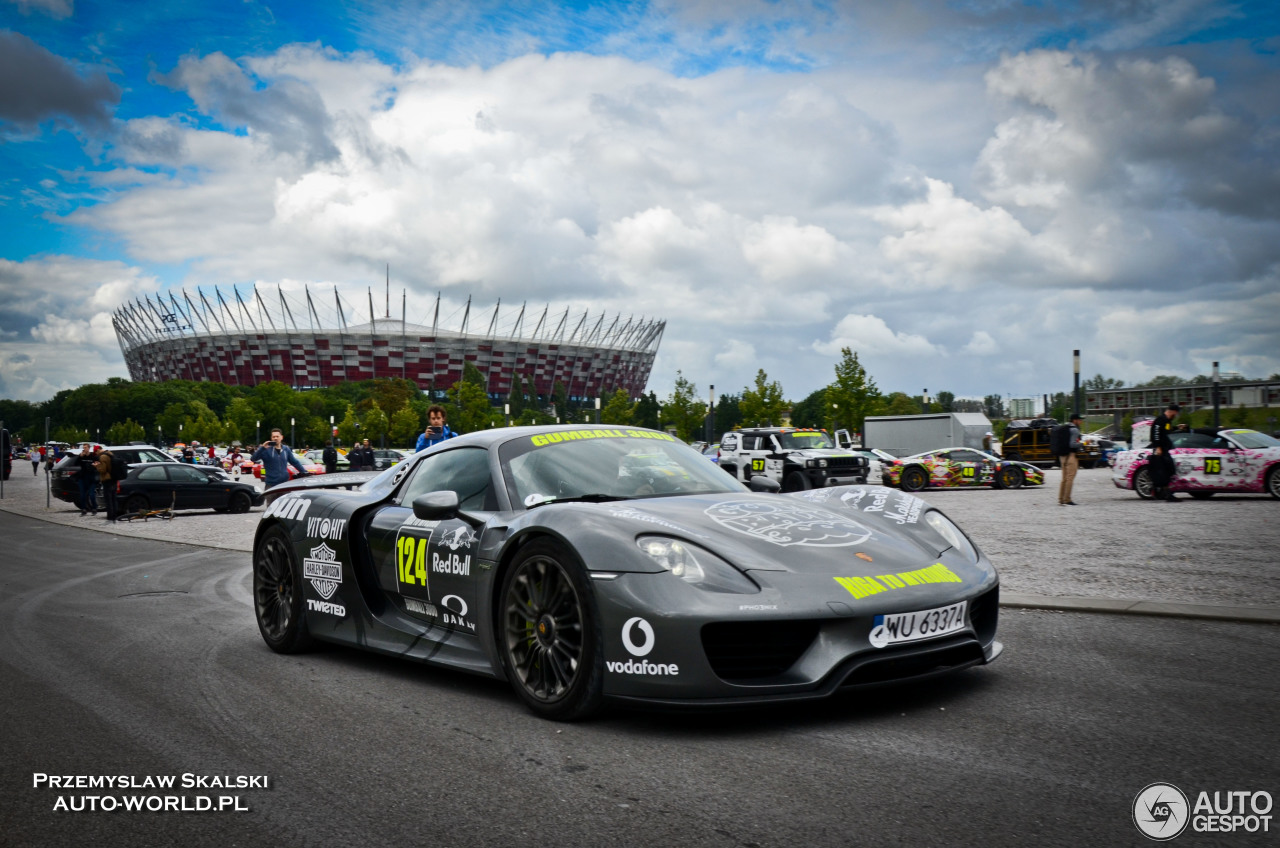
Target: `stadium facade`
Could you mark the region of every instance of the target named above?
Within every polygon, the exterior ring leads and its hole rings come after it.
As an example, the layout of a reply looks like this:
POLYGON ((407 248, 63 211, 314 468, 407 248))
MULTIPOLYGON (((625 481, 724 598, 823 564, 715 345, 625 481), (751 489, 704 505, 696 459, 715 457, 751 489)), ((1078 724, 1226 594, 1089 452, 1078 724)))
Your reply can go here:
POLYGON ((389 292, 384 315, 377 315, 370 290, 368 311, 357 311, 334 290, 331 305, 326 294, 321 304, 308 288, 287 293, 280 287, 266 294, 256 285, 247 295, 236 288, 166 294, 138 298, 113 312, 113 324, 132 380, 154 382, 177 379, 251 385, 274 380, 302 389, 376 378, 406 378, 425 390, 443 390, 461 379, 465 362, 472 362, 486 377, 490 397, 506 396, 517 373, 528 391, 549 397, 556 380, 565 386, 571 399, 597 397, 601 392, 625 389, 632 398, 643 394, 665 326, 663 320, 564 312, 526 316, 525 306, 502 314, 499 300, 482 332, 474 332, 470 298, 456 327, 448 329, 440 324, 441 299, 437 295, 431 323, 406 321, 407 296, 402 295, 401 318, 391 318, 389 292))

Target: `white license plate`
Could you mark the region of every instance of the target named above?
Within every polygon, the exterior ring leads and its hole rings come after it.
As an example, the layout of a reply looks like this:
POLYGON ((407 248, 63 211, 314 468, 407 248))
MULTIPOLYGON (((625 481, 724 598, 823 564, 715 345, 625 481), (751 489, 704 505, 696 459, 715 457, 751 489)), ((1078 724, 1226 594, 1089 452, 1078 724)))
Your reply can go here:
POLYGON ((882 648, 888 645, 918 641, 945 635, 964 629, 966 601, 949 606, 921 611, 876 616, 869 637, 872 647, 882 648))

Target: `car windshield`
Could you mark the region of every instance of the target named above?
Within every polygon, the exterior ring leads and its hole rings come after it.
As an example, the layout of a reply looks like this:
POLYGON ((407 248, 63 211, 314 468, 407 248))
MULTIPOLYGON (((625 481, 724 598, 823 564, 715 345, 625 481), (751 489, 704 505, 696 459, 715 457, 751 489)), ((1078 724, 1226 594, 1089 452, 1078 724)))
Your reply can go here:
POLYGON ((1280 446, 1280 440, 1260 432, 1249 430, 1235 430, 1227 433, 1230 438, 1244 448, 1255 449, 1280 446))
POLYGON ((742 492, 742 485, 687 446, 668 435, 649 431, 613 428, 554 431, 516 438, 500 447, 501 467, 513 505, 529 507, 550 501, 578 499, 624 499, 677 494, 742 492))
POLYGON ((777 437, 783 449, 827 449, 835 447, 831 440, 825 433, 818 431, 795 431, 797 432, 779 433, 777 437))

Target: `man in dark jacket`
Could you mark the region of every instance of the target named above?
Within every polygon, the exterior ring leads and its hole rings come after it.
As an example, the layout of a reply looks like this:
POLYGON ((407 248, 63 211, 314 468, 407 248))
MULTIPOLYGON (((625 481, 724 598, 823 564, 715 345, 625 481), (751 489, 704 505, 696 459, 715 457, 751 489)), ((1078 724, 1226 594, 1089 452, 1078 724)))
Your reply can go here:
POLYGON ((376 458, 372 447, 369 440, 365 439, 362 445, 356 448, 360 455, 362 470, 369 471, 376 470, 376 458))
POLYGON ((327 474, 331 474, 336 473, 338 455, 332 440, 329 440, 326 445, 322 453, 322 459, 327 474))
POLYGON ((86 443, 82 447, 80 452, 75 461, 80 498, 79 505, 82 516, 91 511, 95 516, 99 509, 96 497, 96 488, 98 480, 96 458, 90 444, 86 443))
POLYGON ((1170 452, 1174 447, 1170 437, 1174 420, 1180 412, 1180 405, 1171 403, 1162 415, 1156 417, 1153 421, 1151 431, 1151 443, 1152 453, 1149 463, 1151 480, 1155 487, 1154 498, 1168 502, 1179 502, 1171 488, 1172 479, 1176 476, 1176 465, 1170 452))
POLYGON ((98 475, 102 485, 104 503, 107 521, 116 521, 119 513, 116 486, 118 481, 113 474, 113 454, 105 449, 98 454, 96 466, 98 475))

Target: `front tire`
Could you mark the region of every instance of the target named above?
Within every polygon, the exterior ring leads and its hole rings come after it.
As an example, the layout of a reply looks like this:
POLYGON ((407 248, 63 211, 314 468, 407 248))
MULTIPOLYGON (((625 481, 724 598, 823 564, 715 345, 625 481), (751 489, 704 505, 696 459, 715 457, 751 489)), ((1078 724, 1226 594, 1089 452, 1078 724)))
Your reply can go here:
POLYGON ((798 471, 793 471, 784 478, 783 492, 791 492, 806 491, 811 488, 810 481, 806 475, 798 471))
POLYGON ((570 721, 585 718, 599 710, 603 700, 603 642, 595 600, 580 560, 561 544, 549 539, 538 539, 527 546, 511 566, 503 580, 498 628, 498 649, 506 675, 519 696, 534 713, 551 720, 570 721))
POLYGON ((1280 466, 1274 466, 1269 471, 1266 478, 1266 491, 1274 498, 1280 499, 1280 466))
POLYGON ((273 651, 284 654, 301 652, 311 647, 313 641, 308 628, 304 612, 303 579, 290 539, 283 529, 277 526, 269 529, 255 547, 253 562, 253 592, 256 618, 262 638, 273 651))
POLYGON ((1151 479, 1149 468, 1143 467, 1136 472, 1133 479, 1133 485, 1135 493, 1142 499, 1150 499, 1154 497, 1154 491, 1155 487, 1151 479))
POLYGON ((900 480, 900 487, 902 491, 912 493, 922 491, 927 485, 928 479, 923 470, 917 467, 912 467, 903 471, 900 480))

